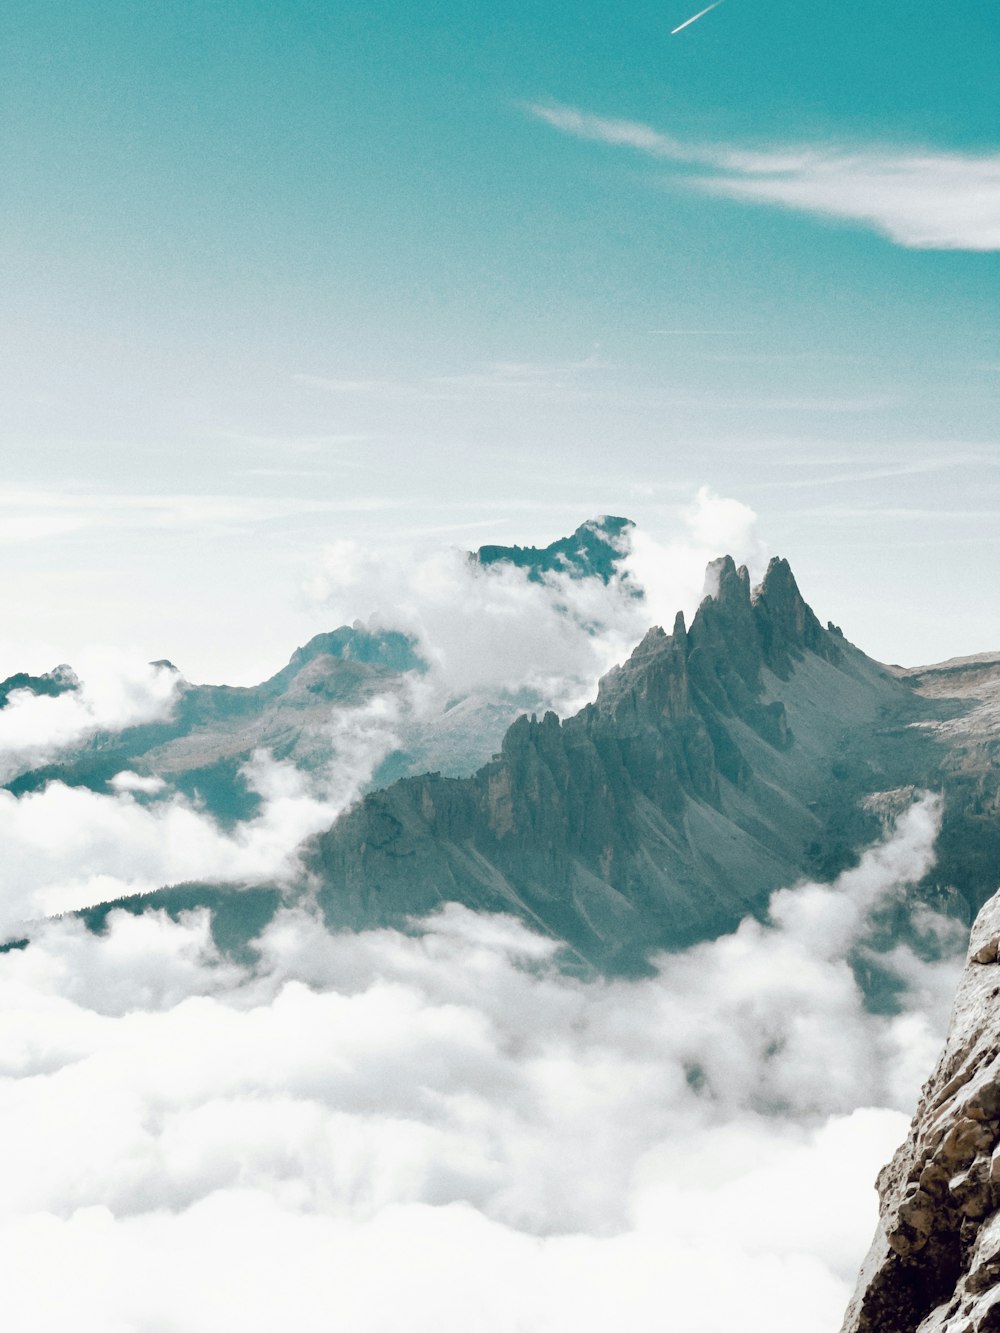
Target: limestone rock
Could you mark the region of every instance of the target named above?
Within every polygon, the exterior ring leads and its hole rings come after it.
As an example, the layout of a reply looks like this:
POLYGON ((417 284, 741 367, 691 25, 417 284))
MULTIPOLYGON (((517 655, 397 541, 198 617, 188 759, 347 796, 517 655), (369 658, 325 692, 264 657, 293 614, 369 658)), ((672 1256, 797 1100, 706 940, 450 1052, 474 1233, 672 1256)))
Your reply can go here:
POLYGON ((907 1139, 878 1179, 881 1220, 843 1327, 843 1333, 977 1333, 1000 1328, 1000 961, 1000 892, 983 907, 973 928, 966 968, 959 987, 944 1053, 923 1093, 907 1139))

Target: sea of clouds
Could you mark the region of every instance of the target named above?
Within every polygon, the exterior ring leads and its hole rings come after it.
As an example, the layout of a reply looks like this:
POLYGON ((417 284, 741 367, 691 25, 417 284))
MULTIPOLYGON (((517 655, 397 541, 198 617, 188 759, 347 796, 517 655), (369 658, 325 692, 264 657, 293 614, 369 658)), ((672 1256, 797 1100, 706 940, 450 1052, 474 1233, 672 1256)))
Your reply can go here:
MULTIPOLYGON (((451 906, 409 930, 330 934, 302 898, 293 897, 257 941, 257 963, 239 965, 216 951, 207 914, 112 913, 100 937, 69 916, 33 925, 30 947, 0 954, 0 1242, 5 1259, 4 1311, 21 1333, 194 1333, 291 1327, 299 1333, 583 1333, 620 1326, 634 1333, 834 1333, 875 1221, 874 1175, 899 1140, 942 1039, 962 941, 945 921, 924 918, 944 961, 927 962, 902 945, 880 961, 900 985, 896 1013, 868 1013, 850 962, 865 953, 872 917, 932 863, 939 803, 925 796, 835 885, 799 884, 773 895, 767 920, 661 960, 644 980, 588 980, 562 971, 557 946, 516 921, 451 906)), ((15 935, 27 919, 183 879, 296 882, 299 845, 357 797, 421 700, 417 689, 330 714, 330 763, 308 774, 260 753, 248 774, 263 798, 259 815, 227 829, 157 779, 124 772, 101 794, 55 782, 22 796, 0 791, 0 928, 15 935)), ((650 624, 700 600, 706 560, 726 550, 760 565, 763 554, 749 509, 702 492, 673 544, 631 534, 618 586, 555 576, 539 586, 512 570, 478 571, 463 557, 417 560, 386 579, 362 560, 345 579, 343 551, 328 565, 324 598, 373 598, 377 623, 412 631, 432 665, 425 693, 530 688, 551 702, 580 700, 650 624)), ((169 715, 177 686, 175 673, 103 658, 82 671, 81 691, 53 699, 16 694, 0 715, 0 748, 14 772, 106 729, 169 715)))
POLYGON ((766 923, 748 920, 733 934, 659 960, 655 976, 638 980, 583 980, 560 971, 557 947, 514 920, 450 906, 410 932, 328 933, 305 905, 284 910, 260 936, 258 964, 241 967, 217 954, 205 911, 182 916, 113 914, 102 937, 68 917, 44 924, 27 949, 0 955, 0 1161, 6 1310, 18 1329, 86 1333, 213 1333, 220 1328, 358 1333, 603 1330, 614 1324, 641 1333, 833 1333, 875 1221, 874 1174, 896 1144, 941 1041, 957 963, 926 963, 902 947, 888 961, 904 985, 897 1014, 868 1013, 847 957, 863 947, 871 914, 924 872, 932 860, 938 803, 925 797, 835 885, 805 884, 774 894, 766 923))

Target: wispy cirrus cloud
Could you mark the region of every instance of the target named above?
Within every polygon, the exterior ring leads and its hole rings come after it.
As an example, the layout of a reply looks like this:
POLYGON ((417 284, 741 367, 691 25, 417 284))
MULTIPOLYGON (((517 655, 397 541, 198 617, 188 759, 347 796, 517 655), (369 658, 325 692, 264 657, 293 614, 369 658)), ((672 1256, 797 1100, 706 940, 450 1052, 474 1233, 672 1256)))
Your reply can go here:
POLYGON ((559 104, 529 103, 524 106, 530 114, 561 131, 584 139, 632 149, 656 157, 677 161, 699 162, 704 160, 704 150, 693 149, 645 124, 625 119, 604 117, 559 104))
POLYGON ((903 248, 991 252, 1000 249, 1000 153, 964 153, 879 146, 853 149, 830 145, 775 148, 767 151, 751 151, 725 145, 690 145, 640 122, 604 117, 557 104, 527 104, 529 113, 560 131, 587 140, 627 148, 661 160, 690 165, 700 170, 684 177, 688 187, 746 202, 768 204, 868 226, 903 248))

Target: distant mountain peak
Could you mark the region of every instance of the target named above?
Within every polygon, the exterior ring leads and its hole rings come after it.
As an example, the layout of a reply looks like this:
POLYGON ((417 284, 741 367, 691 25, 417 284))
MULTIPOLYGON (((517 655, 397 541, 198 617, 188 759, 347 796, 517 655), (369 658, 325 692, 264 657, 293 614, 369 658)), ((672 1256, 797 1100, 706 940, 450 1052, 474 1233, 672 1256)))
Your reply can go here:
POLYGON ((0 682, 0 708, 6 707, 11 694, 17 691, 27 691, 35 695, 55 697, 64 693, 78 690, 80 686, 80 679, 68 664, 61 664, 49 671, 37 676, 22 672, 17 673, 0 682))
POLYGON ((396 630, 371 630, 356 620, 353 625, 318 634, 294 651, 287 665, 259 686, 266 692, 279 695, 311 663, 320 658, 384 668, 395 673, 426 670, 426 665, 418 655, 414 639, 396 630))
POLYGON ((606 584, 614 577, 620 575, 619 564, 626 551, 626 534, 635 526, 631 519, 618 516, 604 515, 584 522, 569 536, 555 540, 545 547, 485 545, 469 555, 472 561, 484 567, 507 564, 526 569, 530 581, 542 582, 546 573, 566 573, 572 578, 596 577, 606 584))

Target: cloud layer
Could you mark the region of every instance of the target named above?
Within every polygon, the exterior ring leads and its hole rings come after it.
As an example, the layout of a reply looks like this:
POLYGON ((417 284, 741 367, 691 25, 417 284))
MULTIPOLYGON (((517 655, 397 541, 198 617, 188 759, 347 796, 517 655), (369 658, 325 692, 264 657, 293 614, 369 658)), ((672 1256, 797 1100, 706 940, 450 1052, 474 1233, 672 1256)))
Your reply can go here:
MULTIPOLYGON (((659 960, 655 976, 636 982, 585 980, 561 972, 556 946, 516 921, 451 906, 411 930, 330 935, 302 901, 281 911, 261 937, 253 968, 219 955, 206 914, 112 913, 102 937, 68 917, 38 926, 29 948, 0 954, 0 1242, 9 1261, 4 1304, 13 1325, 40 1333, 207 1333, 216 1329, 447 1333, 685 1329, 685 1333, 824 1333, 836 1325, 874 1221, 873 1174, 895 1144, 941 1039, 956 960, 930 964, 902 945, 879 963, 899 981, 898 1013, 868 1013, 850 962, 868 948, 869 919, 930 867, 939 811, 928 797, 835 885, 805 884, 773 895, 767 921, 746 920, 734 934, 659 960)), ((432 667, 409 691, 330 712, 330 763, 308 774, 258 753, 247 774, 263 799, 261 814, 227 831, 157 780, 123 771, 104 795, 55 783, 19 798, 0 791, 4 929, 26 917, 194 877, 230 881, 293 878, 301 839, 330 822, 399 742, 400 729, 456 691, 530 691, 551 702, 579 700, 651 622, 698 604, 706 560, 727 549, 759 569, 764 557, 751 509, 702 490, 673 542, 631 533, 610 586, 557 574, 537 585, 513 568, 478 569, 457 552, 400 560, 387 577, 355 549, 333 551, 317 590, 350 616, 354 599, 375 599, 377 622, 416 633, 432 667)), ((36 762, 100 730, 169 711, 174 673, 112 664, 74 696, 18 697, 0 715, 10 763, 36 762)), ((925 919, 937 946, 957 943, 945 921, 925 919)))
POLYGON ((552 945, 514 921, 449 907, 414 931, 330 936, 305 910, 285 911, 262 936, 259 966, 239 969, 216 954, 204 912, 174 922, 115 914, 103 938, 68 920, 48 924, 28 950, 0 956, 0 1010, 3 1014, 0 1159, 5 1186, 0 1225, 9 1266, 4 1305, 22 1328, 202 1333, 222 1327, 385 1333, 396 1329, 546 1333, 607 1329, 823 1333, 835 1326, 875 1217, 871 1177, 896 1141, 939 1040, 954 965, 896 959, 906 983, 898 1015, 867 1014, 846 957, 865 940, 868 916, 929 864, 936 827, 936 804, 924 800, 904 817, 894 835, 833 886, 808 885, 774 896, 770 921, 662 961, 656 976, 637 982, 586 982, 560 973, 552 945))
POLYGON ((766 151, 749 151, 722 145, 687 145, 643 123, 600 116, 558 104, 528 104, 528 112, 560 131, 582 139, 628 148, 654 158, 694 167, 697 171, 679 178, 688 187, 740 200, 778 206, 869 226, 902 247, 920 249, 994 251, 1000 248, 1000 154, 975 154, 880 147, 851 150, 834 146, 777 147, 766 151))

